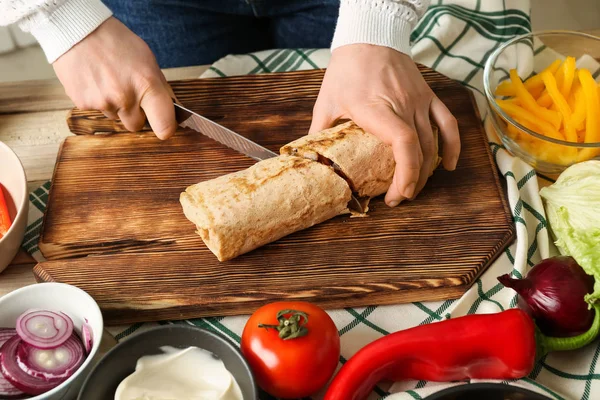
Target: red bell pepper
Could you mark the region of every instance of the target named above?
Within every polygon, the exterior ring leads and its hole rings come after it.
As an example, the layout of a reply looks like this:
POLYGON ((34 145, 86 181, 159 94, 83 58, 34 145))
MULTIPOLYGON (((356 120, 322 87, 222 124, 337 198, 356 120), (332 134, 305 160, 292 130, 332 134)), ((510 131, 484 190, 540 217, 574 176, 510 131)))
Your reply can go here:
POLYGON ((448 382, 469 379, 515 379, 525 377, 531 372, 538 357, 555 350, 568 350, 581 347, 589 343, 597 336, 600 325, 600 312, 597 306, 594 323, 588 332, 572 338, 549 338, 541 334, 528 314, 519 309, 512 309, 494 314, 474 314, 419 326, 389 334, 365 346, 346 362, 330 384, 323 400, 365 400, 380 380, 400 381, 409 379, 448 382))
POLYGON ((8 231, 11 226, 11 221, 10 216, 8 212, 8 207, 3 193, 3 189, 0 184, 0 238, 4 236, 8 231))

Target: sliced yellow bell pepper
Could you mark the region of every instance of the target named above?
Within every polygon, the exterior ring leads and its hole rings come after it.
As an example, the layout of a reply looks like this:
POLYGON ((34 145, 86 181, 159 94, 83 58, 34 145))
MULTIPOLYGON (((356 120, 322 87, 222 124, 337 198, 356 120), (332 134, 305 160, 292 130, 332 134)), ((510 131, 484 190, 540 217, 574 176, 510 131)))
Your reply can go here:
POLYGON ((507 133, 509 137, 516 141, 522 140, 521 139, 522 135, 522 131, 516 127, 512 125, 508 124, 510 125, 507 125, 507 133))
POLYGON ((581 162, 589 160, 594 158, 600 155, 600 149, 596 148, 581 148, 583 149, 579 149, 579 151, 577 155, 577 162, 581 162))
POLYGON ((574 92, 572 91, 567 99, 566 99, 570 109, 574 112, 576 102, 574 92))
POLYGON ((559 132, 548 122, 539 118, 535 115, 527 110, 513 103, 504 100, 496 99, 498 105, 508 114, 513 118, 518 118, 536 127, 535 132, 560 140, 565 140, 564 136, 559 132))
POLYGON ((544 147, 544 154, 540 156, 540 159, 550 163, 566 166, 571 165, 577 161, 578 153, 576 147, 566 147, 562 145, 553 144, 553 143, 546 142, 540 144, 543 149, 544 147))
MULTIPOLYGON (((584 143, 596 143, 600 142, 600 97, 597 85, 589 70, 585 69, 580 69, 578 72, 579 80, 583 89, 585 99, 586 111, 586 123, 584 143)), ((587 160, 595 157, 600 154, 600 149, 588 148, 584 148, 579 151, 578 158, 579 161, 587 160)))
POLYGON ((568 56, 563 62, 556 60, 539 74, 535 75, 523 82, 514 69, 510 71, 510 81, 504 81, 497 89, 496 94, 507 98, 503 100, 497 99, 497 104, 521 126, 523 130, 511 125, 507 126, 507 135, 514 139, 522 148, 538 160, 567 166, 574 163, 600 156, 600 148, 582 148, 553 144, 526 133, 525 129, 559 140, 566 140, 573 143, 600 143, 600 84, 595 81, 588 69, 577 69, 575 57, 568 56))
MULTIPOLYGON (((535 126, 527 121, 522 119, 523 118, 515 118, 516 121, 525 127, 532 131, 537 132, 538 130, 535 126)), ((534 138, 530 135, 525 133, 526 136, 527 134, 527 137, 534 138)))
POLYGON ((570 94, 573 94, 581 85, 579 81, 578 73, 578 69, 576 69, 570 94))
POLYGON ((565 98, 558 89, 555 77, 549 72, 542 73, 542 78, 545 85, 546 89, 563 118, 565 135, 568 141, 577 142, 577 137, 576 130, 571 120, 571 116, 572 112, 565 98))
MULTIPOLYGON (((540 140, 516 127, 509 125, 509 128, 513 128, 514 130, 519 132, 518 140, 518 144, 529 152, 532 152, 531 147, 535 147, 536 143, 540 142, 540 140)), ((534 132, 539 132, 540 129, 532 124, 520 118, 514 118, 516 122, 517 122, 523 126, 534 132)))
MULTIPOLYGON (((552 99, 546 89, 544 91, 541 95, 537 100, 538 105, 545 107, 552 107, 552 99)), ((563 86, 564 75, 565 63, 560 65, 560 66, 554 74, 557 84, 559 88, 563 86)))
POLYGON ((541 87, 531 88, 533 89, 527 89, 536 100, 543 92, 544 90, 544 88, 542 85, 541 87))
POLYGON ((578 72, 579 78, 584 94, 586 109, 586 131, 585 142, 587 143, 600 142, 600 100, 597 85, 589 70, 585 69, 580 69, 578 72))
MULTIPOLYGON (((542 90, 544 86, 541 77, 541 72, 527 79, 524 83, 525 87, 530 91, 534 89, 542 90)), ((561 60, 557 59, 548 66, 542 72, 548 71, 555 75, 561 64, 561 60)))
POLYGON ((586 129, 584 123, 586 119, 586 108, 585 97, 581 85, 577 85, 574 89, 573 97, 575 98, 575 104, 573 108, 572 120, 573 124, 578 131, 586 129))
MULTIPOLYGON (((524 84, 528 91, 536 98, 540 96, 544 88, 543 82, 540 75, 541 73, 532 76, 525 81, 524 84)), ((505 80, 497 86, 495 95, 500 96, 515 96, 516 94, 515 88, 512 85, 510 80, 505 80)), ((553 75, 556 73, 561 63, 561 59, 557 59, 548 66, 542 72, 546 71, 550 71, 553 75)))
MULTIPOLYGON (((561 115, 555 111, 549 110, 539 106, 536 102, 532 95, 528 92, 515 69, 511 69, 510 72, 511 81, 516 92, 516 96, 520 101, 522 106, 537 117, 548 121, 553 125, 555 129, 559 129, 561 122, 561 115)), ((552 75, 549 71, 545 71, 541 75, 548 74, 552 75)))
POLYGON ((552 100, 550 96, 546 90, 544 90, 540 97, 537 100, 537 104, 543 107, 550 107, 552 104, 552 100))
POLYGON ((577 69, 575 72, 575 77, 574 77, 572 86, 568 97, 566 98, 570 108, 573 112, 574 113, 575 112, 575 108, 576 102, 575 92, 580 89, 580 85, 577 74, 577 69))
POLYGON ((496 88, 495 93, 496 96, 514 96, 515 92, 510 80, 505 80, 500 83, 496 88))
POLYGON ((520 99, 516 97, 514 97, 506 99, 503 101, 507 101, 517 105, 522 105, 520 99))
POLYGON ((566 98, 568 97, 572 87, 575 76, 576 68, 576 61, 574 57, 569 56, 565 59, 564 63, 563 74, 563 81, 561 87, 560 85, 560 90, 563 96, 566 98))

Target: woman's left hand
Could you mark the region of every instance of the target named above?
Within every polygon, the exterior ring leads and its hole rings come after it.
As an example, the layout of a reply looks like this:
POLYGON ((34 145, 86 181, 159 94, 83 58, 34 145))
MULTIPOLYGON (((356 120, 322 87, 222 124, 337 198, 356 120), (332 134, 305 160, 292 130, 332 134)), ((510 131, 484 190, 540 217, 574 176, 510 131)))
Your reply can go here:
POLYGON ((392 147, 396 166, 393 181, 384 200, 391 208, 408 198, 414 198, 424 186, 431 172, 435 154, 434 138, 430 121, 430 114, 440 128, 443 145, 443 165, 448 170, 454 170, 460 153, 460 141, 457 121, 441 100, 437 98, 423 78, 416 65, 409 56, 390 48, 365 44, 351 44, 334 49, 314 110, 310 134, 330 127, 339 119, 351 119, 364 129, 392 147))

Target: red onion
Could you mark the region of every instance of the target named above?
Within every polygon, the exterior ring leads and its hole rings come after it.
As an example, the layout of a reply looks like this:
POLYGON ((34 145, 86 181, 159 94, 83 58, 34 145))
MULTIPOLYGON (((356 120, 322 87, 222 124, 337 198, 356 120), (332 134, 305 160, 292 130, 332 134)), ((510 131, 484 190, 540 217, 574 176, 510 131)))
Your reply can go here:
POLYGON ((84 317, 84 322, 82 326, 82 339, 85 349, 86 354, 89 354, 91 351, 93 343, 93 339, 91 326, 89 325, 88 320, 84 317))
POLYGON ((26 394, 15 387, 11 384, 0 374, 0 398, 4 400, 15 399, 21 399, 26 398, 26 394))
POLYGON ((47 392, 60 384, 65 379, 55 379, 47 380, 31 376, 21 369, 17 363, 17 350, 22 341, 17 334, 7 341, 6 341, 0 350, 0 371, 6 380, 15 387, 25 393, 32 395, 38 395, 47 392))
POLYGON ((23 342, 17 346, 17 363, 22 370, 33 377, 49 380, 60 379, 65 380, 71 376, 79 367, 83 362, 85 357, 83 344, 74 333, 67 341, 57 348, 45 350, 38 349, 23 342))
POLYGON ((71 335, 73 331, 73 321, 69 316, 61 312, 60 313, 44 310, 33 310, 23 314, 17 319, 16 330, 21 339, 27 343, 40 349, 48 349, 55 348, 63 344, 71 335))
MULTIPOLYGON (((0 399, 13 399, 22 398, 25 394, 7 381, 1 373, 0 376, 0 399)), ((0 358, 1 356, 1 349, 4 343, 16 335, 16 330, 7 328, 0 328, 0 358)))
POLYGON ((11 328, 0 328, 0 347, 8 340, 12 338, 16 333, 16 330, 11 328))
POLYGON ((530 314, 543 334, 555 337, 572 337, 586 332, 592 325, 595 313, 594 309, 588 309, 588 305, 584 299, 585 295, 593 292, 595 279, 586 273, 571 256, 558 256, 543 260, 532 268, 524 279, 515 279, 506 274, 497 278, 504 286, 514 289, 519 295, 518 306, 530 314))

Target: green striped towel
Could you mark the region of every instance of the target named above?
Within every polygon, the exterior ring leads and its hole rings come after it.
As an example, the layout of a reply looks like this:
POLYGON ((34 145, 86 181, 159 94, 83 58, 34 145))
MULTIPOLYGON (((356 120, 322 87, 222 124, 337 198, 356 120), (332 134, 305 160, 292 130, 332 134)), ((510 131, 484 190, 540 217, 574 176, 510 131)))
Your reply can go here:
MULTIPOLYGON (((543 207, 538 192, 539 186, 549 182, 535 174, 531 167, 507 153, 492 133, 483 88, 482 78, 485 61, 500 44, 513 37, 530 31, 529 2, 518 0, 470 0, 434 1, 412 34, 414 59, 460 82, 473 91, 497 165, 507 181, 509 200, 517 230, 517 239, 461 299, 436 302, 421 302, 399 305, 341 309, 329 311, 339 330, 342 346, 340 366, 362 346, 388 333, 461 315, 477 313, 493 313, 516 306, 516 293, 501 286, 495 278, 505 272, 517 277, 525 275, 530 267, 544 258, 557 254, 548 231, 543 207)), ((578 351, 552 354, 540 360, 530 375, 523 379, 504 383, 526 387, 556 399, 600 399, 600 373, 596 366, 600 350, 600 345, 595 343, 578 351)), ((326 49, 293 49, 264 51, 252 54, 227 56, 210 67, 202 77, 212 77, 311 69, 326 67, 331 53, 326 49)), ((134 332, 147 329, 158 324, 191 324, 215 330, 224 334, 237 343, 248 316, 201 318, 182 321, 166 321, 111 328, 111 332, 121 341, 134 332)), ((421 399, 444 388, 468 382, 450 384, 421 381, 405 381, 392 384, 381 384, 373 392, 370 399, 386 398, 390 400, 421 399)), ((32 211, 30 217, 31 223, 23 246, 37 258, 42 259, 36 244, 42 215, 45 208, 49 187, 49 182, 31 193, 32 211)), ((546 56, 545 49, 539 46, 534 49, 536 58, 546 56)), ((323 397, 321 392, 314 399, 323 397)))

